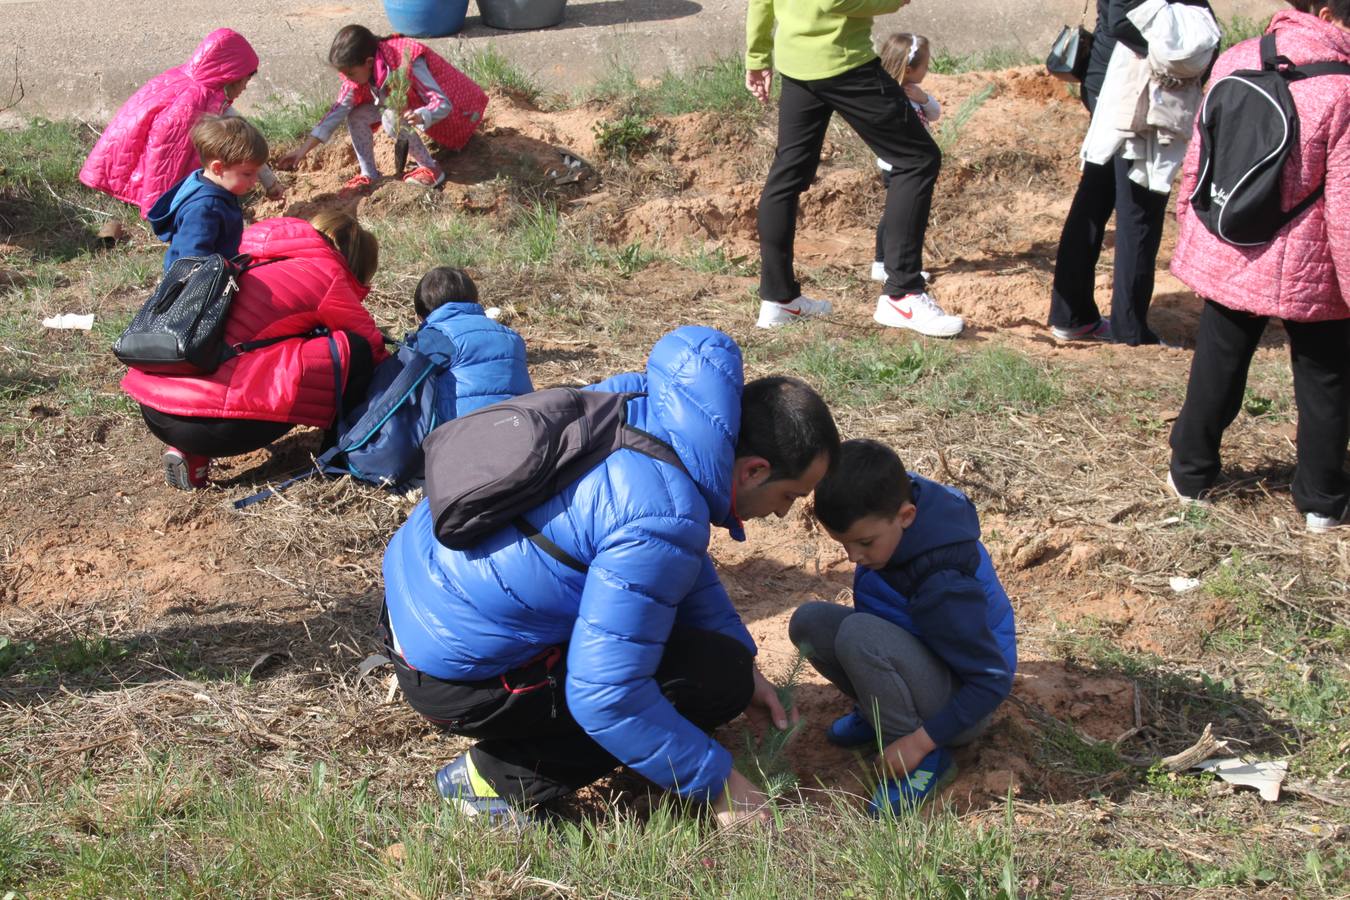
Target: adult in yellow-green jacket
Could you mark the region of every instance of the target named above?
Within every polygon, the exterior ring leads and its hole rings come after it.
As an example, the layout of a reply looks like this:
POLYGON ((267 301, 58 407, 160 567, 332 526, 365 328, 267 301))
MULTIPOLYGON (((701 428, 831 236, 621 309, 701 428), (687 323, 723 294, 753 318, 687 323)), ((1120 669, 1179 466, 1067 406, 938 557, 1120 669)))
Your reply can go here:
POLYGON ((761 251, 760 328, 832 313, 832 303, 803 296, 793 271, 793 247, 799 196, 814 180, 830 117, 837 111, 878 157, 894 167, 884 211, 886 238, 883 257, 888 276, 874 318, 883 324, 948 336, 960 331, 961 319, 943 314, 927 293, 921 270, 922 250, 934 186, 941 166, 941 152, 907 100, 902 88, 883 68, 872 45, 872 18, 896 11, 909 0, 748 0, 746 86, 761 102, 768 103, 773 69, 782 75, 776 154, 758 206, 758 225, 761 251))

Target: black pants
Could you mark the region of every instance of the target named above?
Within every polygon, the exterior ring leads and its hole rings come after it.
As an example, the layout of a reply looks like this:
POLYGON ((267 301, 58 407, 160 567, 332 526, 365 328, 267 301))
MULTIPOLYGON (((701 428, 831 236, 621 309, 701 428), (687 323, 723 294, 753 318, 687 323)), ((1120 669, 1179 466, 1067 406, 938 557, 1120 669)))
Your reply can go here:
POLYGON ((924 290, 922 254, 934 187, 941 167, 941 152, 895 80, 875 60, 839 75, 806 82, 783 76, 779 110, 777 150, 757 209, 761 255, 760 298, 769 301, 787 302, 802 294, 793 272, 793 249, 800 194, 809 187, 816 175, 831 114, 837 111, 876 155, 894 167, 886 197, 884 261, 889 275, 884 292, 897 296, 924 290))
MULTIPOLYGON (((1291 488, 1298 510, 1336 518, 1342 515, 1350 498, 1350 483, 1343 468, 1350 436, 1350 319, 1310 323, 1283 322, 1289 342, 1298 420, 1296 437, 1297 469, 1291 488)), ((1177 488, 1192 497, 1215 483, 1220 470, 1220 445, 1223 432, 1234 420, 1241 407, 1250 362, 1269 319, 1237 311, 1207 300, 1202 312, 1185 402, 1171 434, 1171 472, 1177 488)))
POLYGON ((1111 316, 1111 327, 1114 341, 1131 345, 1158 343, 1158 337, 1147 326, 1147 312, 1152 298, 1157 254, 1162 236, 1168 197, 1131 182, 1128 176, 1130 164, 1118 155, 1109 165, 1086 164, 1061 234, 1054 274, 1049 325, 1070 328, 1097 323, 1101 316, 1094 298, 1095 274, 1107 224, 1114 209, 1116 216, 1116 238, 1111 316))
MULTIPOLYGON (((230 418, 189 416, 164 413, 142 404, 141 409, 144 421, 153 435, 165 444, 187 453, 215 458, 233 456, 253 452, 274 442, 294 427, 291 423, 230 418)), ((363 336, 346 331, 349 348, 349 364, 342 397, 343 413, 348 412, 365 398, 374 369, 372 349, 363 336)))
MULTIPOLYGON (((615 769, 620 762, 581 729, 569 711, 565 693, 567 646, 551 648, 529 664, 488 680, 467 682, 438 679, 409 668, 397 654, 391 653, 399 683, 412 708, 434 723, 455 734, 479 740, 471 750, 474 767, 502 797, 522 806, 543 804, 571 793, 615 769)), ((715 632, 677 627, 671 634, 655 678, 663 694, 686 719, 709 731, 739 716, 748 705, 753 689, 753 656, 738 640, 715 632)))

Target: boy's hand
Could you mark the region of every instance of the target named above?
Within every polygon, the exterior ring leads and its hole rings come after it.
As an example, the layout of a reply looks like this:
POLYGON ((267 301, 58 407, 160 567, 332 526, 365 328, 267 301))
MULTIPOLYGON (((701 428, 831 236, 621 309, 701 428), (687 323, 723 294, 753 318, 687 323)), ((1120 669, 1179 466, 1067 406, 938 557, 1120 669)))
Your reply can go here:
POLYGON ((882 761, 896 778, 903 778, 907 773, 915 771, 924 758, 937 746, 922 726, 920 729, 893 742, 884 749, 882 761))
POLYGON ((748 820, 767 824, 772 822, 767 797, 750 781, 733 769, 728 776, 724 791, 711 805, 719 824, 724 827, 748 820))
POLYGON ((799 711, 794 706, 789 721, 789 715, 784 709, 773 684, 766 679, 756 666, 753 671, 754 689, 750 702, 745 711, 745 715, 750 719, 757 732, 763 732, 766 721, 770 721, 780 732, 799 720, 799 711))
POLYGON ((747 90, 762 104, 767 105, 770 98, 773 70, 767 69, 747 70, 745 81, 747 90))

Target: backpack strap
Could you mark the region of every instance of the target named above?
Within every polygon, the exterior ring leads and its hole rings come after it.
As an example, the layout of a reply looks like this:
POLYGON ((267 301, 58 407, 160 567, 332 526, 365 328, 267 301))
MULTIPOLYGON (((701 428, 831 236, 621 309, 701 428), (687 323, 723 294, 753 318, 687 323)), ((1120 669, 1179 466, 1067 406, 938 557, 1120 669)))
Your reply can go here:
POLYGON ((1307 78, 1335 75, 1350 75, 1350 64, 1337 61, 1325 61, 1294 66, 1292 70, 1286 73, 1287 77, 1291 80, 1299 80, 1307 78))
MULTIPOLYGON (((627 416, 627 405, 630 400, 645 396, 645 393, 635 392, 626 394, 621 409, 621 421, 618 449, 627 448, 672 465, 685 474, 690 474, 672 446, 667 442, 650 433, 629 424, 627 416)), ((544 535, 521 514, 513 519, 512 524, 539 549, 560 563, 579 573, 586 574, 589 568, 544 535)))
POLYGON ((1350 75, 1350 64, 1338 61, 1323 61, 1298 65, 1278 53, 1276 46, 1276 32, 1268 32, 1260 38, 1260 57, 1263 70, 1276 71, 1288 80, 1295 81, 1307 78, 1331 75, 1350 75))

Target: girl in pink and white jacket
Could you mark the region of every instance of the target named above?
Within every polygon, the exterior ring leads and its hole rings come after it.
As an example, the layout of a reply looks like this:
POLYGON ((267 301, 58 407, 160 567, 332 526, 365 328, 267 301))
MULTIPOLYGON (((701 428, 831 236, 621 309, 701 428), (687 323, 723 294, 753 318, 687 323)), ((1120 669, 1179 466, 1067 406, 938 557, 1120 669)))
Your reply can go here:
MULTIPOLYGON (((1350 427, 1350 76, 1327 75, 1293 82, 1289 85, 1299 117, 1300 144, 1291 152, 1281 176, 1283 208, 1290 209, 1324 183, 1324 197, 1278 231, 1269 243, 1239 247, 1222 241, 1205 228, 1188 202, 1197 181, 1200 140, 1191 141, 1178 202, 1179 239, 1170 269, 1205 300, 1185 402, 1172 433, 1169 484, 1184 502, 1201 500, 1219 477, 1221 436, 1240 410, 1250 362, 1270 316, 1282 319, 1290 348, 1297 410, 1297 466, 1291 493, 1311 532, 1344 526, 1350 485, 1344 470, 1350 427)), ((1325 61, 1350 63, 1350 0, 1290 0, 1298 10, 1275 14, 1267 30, 1276 34, 1278 52, 1296 66, 1325 61)), ((1236 45, 1219 58, 1212 77, 1216 80, 1236 70, 1261 68, 1258 38, 1236 45)))

